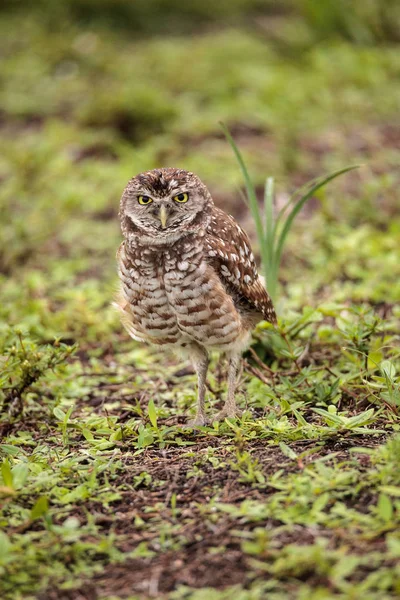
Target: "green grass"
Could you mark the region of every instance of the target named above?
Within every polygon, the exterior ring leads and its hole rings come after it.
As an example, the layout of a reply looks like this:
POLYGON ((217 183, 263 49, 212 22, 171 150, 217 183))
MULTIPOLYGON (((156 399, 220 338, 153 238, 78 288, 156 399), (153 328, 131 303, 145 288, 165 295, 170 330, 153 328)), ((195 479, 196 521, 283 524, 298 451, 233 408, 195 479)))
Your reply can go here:
MULTIPOLYGON (((336 598, 343 599, 390 600, 399 596, 400 515, 399 444, 400 425, 399 254, 398 176, 400 127, 397 94, 399 67, 395 18, 388 25, 389 1, 376 13, 357 2, 356 22, 340 3, 293 3, 277 15, 262 2, 220 3, 218 15, 207 12, 207 3, 197 3, 183 16, 172 2, 169 23, 176 35, 151 36, 165 19, 155 2, 152 22, 143 3, 119 4, 110 14, 110 3, 80 3, 71 0, 42 13, 45 2, 19 12, 10 6, 2 16, 0 206, 0 597, 7 599, 132 598, 276 600, 336 598), (181 427, 195 406, 195 376, 186 364, 127 339, 110 304, 116 287, 115 253, 120 241, 117 213, 119 197, 127 180, 137 172, 162 165, 193 169, 208 184, 217 204, 235 216, 252 237, 256 254, 265 258, 267 280, 280 283, 275 295, 279 319, 277 331, 264 323, 256 328, 251 349, 245 354, 238 394, 244 417, 196 430, 181 427), (218 122, 225 122, 251 175, 251 194, 262 199, 267 175, 266 215, 259 214, 263 243, 257 241, 256 227, 243 196, 243 176, 218 122), (315 178, 361 162, 364 166, 318 190, 318 198, 300 196, 301 211, 285 230, 284 211, 294 191, 315 178), (273 198, 281 229, 271 219, 273 198), (132 35, 134 17, 138 35, 132 35)), ((226 388, 223 366, 213 357, 206 408, 211 415, 220 407, 226 388)))
POLYGON ((324 177, 320 177, 314 182, 310 182, 295 192, 284 206, 275 215, 274 198, 274 181, 272 177, 267 177, 265 185, 263 206, 259 206, 256 190, 253 184, 247 168, 240 151, 226 127, 222 125, 224 133, 235 155, 244 179, 249 207, 254 221, 261 258, 261 266, 271 299, 276 300, 278 292, 279 269, 286 240, 295 219, 307 201, 314 196, 328 183, 337 177, 359 167, 355 166, 345 167, 324 177))

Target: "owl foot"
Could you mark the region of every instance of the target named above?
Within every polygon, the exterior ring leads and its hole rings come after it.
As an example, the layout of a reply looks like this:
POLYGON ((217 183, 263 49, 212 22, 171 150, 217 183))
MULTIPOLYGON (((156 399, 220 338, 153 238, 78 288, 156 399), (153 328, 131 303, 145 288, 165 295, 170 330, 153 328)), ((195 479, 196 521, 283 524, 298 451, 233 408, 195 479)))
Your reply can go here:
POLYGON ((241 418, 241 417, 243 413, 242 412, 238 407, 234 406, 235 407, 224 407, 222 410, 217 413, 213 419, 213 421, 222 421, 226 418, 241 418))
POLYGON ((189 420, 186 425, 188 427, 197 427, 206 426, 209 424, 209 420, 203 415, 199 414, 197 415, 196 415, 194 419, 189 420))

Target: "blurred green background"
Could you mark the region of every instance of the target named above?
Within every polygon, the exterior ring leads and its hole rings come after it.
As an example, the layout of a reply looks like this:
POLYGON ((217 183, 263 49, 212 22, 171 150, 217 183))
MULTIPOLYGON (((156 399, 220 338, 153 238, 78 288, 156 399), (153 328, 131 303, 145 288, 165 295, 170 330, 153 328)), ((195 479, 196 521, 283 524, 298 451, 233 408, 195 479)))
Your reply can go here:
POLYGON ((7 340, 10 324, 45 341, 55 336, 84 340, 109 339, 110 328, 118 327, 114 314, 108 308, 116 281, 114 255, 120 239, 117 213, 120 194, 128 179, 138 172, 158 166, 177 166, 195 171, 209 186, 217 203, 234 214, 251 233, 252 225, 241 192, 242 178, 218 122, 226 122, 243 153, 261 193, 266 176, 275 176, 278 208, 287 198, 287 194, 313 177, 348 164, 362 163, 366 166, 332 183, 319 200, 309 202, 290 239, 281 273, 282 293, 295 307, 328 299, 393 303, 399 296, 399 201, 398 197, 400 142, 400 4, 394 0, 343 1, 287 0, 277 3, 270 0, 196 0, 186 3, 176 0, 39 0, 33 3, 7 0, 1 7, 0 128, 2 151, 0 161, 0 258, 1 330, 7 340))

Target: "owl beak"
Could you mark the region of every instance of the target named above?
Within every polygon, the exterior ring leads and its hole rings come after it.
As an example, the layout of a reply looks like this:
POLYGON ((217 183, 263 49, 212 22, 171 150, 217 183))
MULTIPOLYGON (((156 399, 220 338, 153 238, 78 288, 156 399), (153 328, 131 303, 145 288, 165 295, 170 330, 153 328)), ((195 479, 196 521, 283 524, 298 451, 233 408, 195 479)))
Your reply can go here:
POLYGON ((168 213, 166 208, 163 204, 160 208, 159 214, 159 218, 161 223, 162 228, 165 229, 167 224, 168 213))

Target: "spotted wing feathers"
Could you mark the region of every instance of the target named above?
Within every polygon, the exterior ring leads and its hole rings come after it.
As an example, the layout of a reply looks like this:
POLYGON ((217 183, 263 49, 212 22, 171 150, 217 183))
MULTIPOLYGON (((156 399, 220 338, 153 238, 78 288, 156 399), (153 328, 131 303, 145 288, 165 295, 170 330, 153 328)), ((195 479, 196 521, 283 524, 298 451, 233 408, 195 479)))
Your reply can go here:
POLYGON ((256 265, 248 237, 232 217, 228 215, 218 208, 214 208, 211 221, 207 229, 205 249, 208 259, 218 273, 222 281, 234 294, 242 305, 249 309, 260 313, 265 320, 276 324, 276 315, 272 301, 264 287, 258 274, 256 265))

